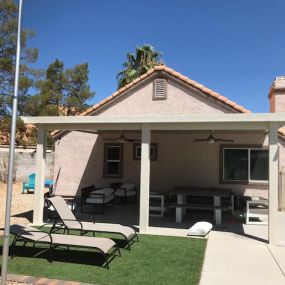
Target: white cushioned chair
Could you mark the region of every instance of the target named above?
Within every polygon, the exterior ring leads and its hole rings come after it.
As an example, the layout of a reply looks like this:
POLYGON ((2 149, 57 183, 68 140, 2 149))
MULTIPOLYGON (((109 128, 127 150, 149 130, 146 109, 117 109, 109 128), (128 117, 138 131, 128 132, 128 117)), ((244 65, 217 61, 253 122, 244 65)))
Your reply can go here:
POLYGON ((120 200, 125 203, 128 201, 126 200, 131 200, 135 202, 137 201, 137 189, 135 184, 133 183, 125 183, 120 186, 121 187, 116 188, 115 195, 115 197, 120 199, 120 200))
POLYGON ((102 209, 102 213, 104 213, 105 207, 106 205, 110 205, 114 206, 114 200, 115 196, 114 193, 114 189, 110 188, 111 187, 98 188, 96 189, 94 185, 83 188, 82 187, 81 204, 81 213, 83 213, 83 206, 86 205, 92 205, 95 207, 99 207, 102 209))

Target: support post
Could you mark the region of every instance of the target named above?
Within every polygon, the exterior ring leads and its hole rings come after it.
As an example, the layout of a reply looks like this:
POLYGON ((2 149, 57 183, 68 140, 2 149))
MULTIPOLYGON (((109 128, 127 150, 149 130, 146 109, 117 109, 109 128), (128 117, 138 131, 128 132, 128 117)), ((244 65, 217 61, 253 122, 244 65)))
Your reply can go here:
POLYGON ((149 225, 149 198, 150 176, 150 152, 151 134, 151 130, 148 125, 143 125, 142 128, 141 154, 141 164, 140 187, 140 210, 139 225, 139 229, 140 233, 146 233, 149 225))
POLYGON ((38 129, 37 140, 36 161, 35 184, 34 200, 33 223, 35 225, 42 225, 43 221, 44 196, 44 188, 45 170, 46 148, 46 133, 45 129, 41 126, 40 125, 38 129))
POLYGON ((278 179, 279 165, 278 160, 279 162, 278 143, 278 131, 279 125, 276 123, 269 123, 269 223, 268 230, 269 244, 273 245, 277 245, 278 241, 278 230, 277 232, 278 226, 278 179))

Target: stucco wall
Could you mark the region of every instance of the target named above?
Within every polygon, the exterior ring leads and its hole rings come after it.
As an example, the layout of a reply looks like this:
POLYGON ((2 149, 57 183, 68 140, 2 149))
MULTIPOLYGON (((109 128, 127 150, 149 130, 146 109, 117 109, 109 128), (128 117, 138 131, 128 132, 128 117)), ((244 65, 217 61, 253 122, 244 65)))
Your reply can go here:
POLYGON ((88 164, 91 158, 91 154, 96 142, 97 135, 85 133, 78 132, 74 131, 61 138, 61 140, 57 140, 55 144, 54 169, 54 176, 56 192, 62 194, 71 195, 75 194, 77 190, 81 188, 83 184, 87 185, 95 182, 86 180, 82 183, 82 178, 85 173, 89 172, 92 178, 93 169, 90 168, 88 164))
POLYGON ((226 113, 233 112, 232 110, 213 99, 204 95, 193 89, 188 88, 169 78, 167 86, 167 93, 168 95, 166 100, 152 100, 153 92, 153 81, 146 82, 142 85, 132 90, 125 95, 121 96, 111 104, 94 114, 102 116, 131 115, 147 115, 145 114, 158 115, 185 114, 200 113, 226 113))
MULTIPOLYGON (((158 144, 158 160, 151 162, 151 183, 150 187, 152 191, 168 191, 175 185, 220 186, 231 188, 238 193, 268 197, 268 185, 235 185, 231 184, 219 185, 220 144, 193 143, 193 138, 207 137, 207 133, 166 132, 164 133, 152 133, 152 142, 158 144)), ((112 182, 121 181, 128 181, 135 182, 139 187, 140 173, 140 161, 133 160, 133 143, 124 142, 123 173, 122 179, 109 179, 103 178, 103 167, 104 145, 103 137, 119 137, 120 133, 104 134, 99 135, 76 132, 70 132, 55 144, 55 178, 57 182, 57 194, 80 194, 80 189, 85 186, 93 184, 99 187, 108 185, 112 182)), ((103 116, 129 115, 166 114, 217 113, 229 113, 230 109, 211 99, 179 84, 173 80, 168 80, 168 100, 152 100, 153 87, 152 82, 148 82, 112 103, 99 112, 95 112, 94 115, 103 116)), ((234 144, 269 145, 265 134, 227 134, 217 133, 216 136, 220 138, 234 139, 234 144)), ((285 154, 284 147, 280 150, 280 165, 285 165, 285 154)), ((125 133, 126 136, 140 139, 140 133, 125 133)))
MULTIPOLYGON (((193 143, 193 138, 207 137, 206 133, 173 133, 152 133, 152 142, 158 144, 158 157, 157 161, 151 161, 151 172, 150 187, 152 191, 167 191, 173 188, 174 185, 220 186, 230 188, 237 193, 253 196, 257 196, 268 197, 268 185, 250 185, 220 184, 219 178, 220 158, 220 144, 197 143, 193 143)), ((121 181, 125 182, 129 181, 134 182, 139 186, 140 178, 140 161, 133 160, 133 144, 128 142, 123 144, 123 175, 122 179, 103 178, 103 164, 104 142, 101 137, 117 137, 119 134, 113 134, 95 135, 76 132, 72 132, 64 137, 58 145, 55 158, 56 170, 59 173, 58 178, 57 193, 70 194, 80 193, 79 189, 90 184, 94 184, 99 187, 106 186, 113 182, 121 181)), ((234 145, 238 144, 251 145, 268 145, 268 141, 266 135, 262 134, 227 134, 215 133, 218 138, 234 139, 234 145)), ((280 165, 285 165, 285 160, 284 147, 280 151, 280 165)), ((128 133, 127 136, 133 138, 139 138, 140 134, 128 133)))

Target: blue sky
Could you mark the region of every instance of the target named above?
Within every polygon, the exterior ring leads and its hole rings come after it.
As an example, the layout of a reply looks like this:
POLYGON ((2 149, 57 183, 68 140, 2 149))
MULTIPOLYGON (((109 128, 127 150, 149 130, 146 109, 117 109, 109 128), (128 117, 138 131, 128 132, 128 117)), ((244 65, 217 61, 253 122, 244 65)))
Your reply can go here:
POLYGON ((97 93, 91 103, 97 102, 115 91, 117 86, 116 75, 121 69, 127 53, 134 51, 135 47, 145 43, 149 43, 162 52, 166 65, 210 88, 251 110, 255 112, 267 112, 269 108, 267 94, 274 77, 285 74, 285 0, 241 0, 237 1, 229 0, 175 0, 147 0, 143 1, 129 0, 24 0, 23 26, 36 31, 36 36, 29 42, 29 46, 39 48, 40 52, 39 58, 34 67, 45 68, 57 58, 63 61, 67 68, 79 63, 89 62, 91 88, 97 93))

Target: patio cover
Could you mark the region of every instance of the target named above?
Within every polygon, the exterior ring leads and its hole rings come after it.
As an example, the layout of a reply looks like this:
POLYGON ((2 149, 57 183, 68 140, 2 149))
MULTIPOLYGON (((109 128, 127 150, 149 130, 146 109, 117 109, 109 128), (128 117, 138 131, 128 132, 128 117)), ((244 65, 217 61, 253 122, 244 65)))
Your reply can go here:
POLYGON ((44 204, 43 191, 46 131, 49 130, 76 130, 97 132, 100 131, 125 131, 130 130, 141 131, 141 149, 140 202, 140 217, 139 221, 140 233, 147 233, 149 228, 149 189, 150 169, 149 148, 151 141, 151 131, 192 130, 227 130, 246 131, 261 131, 268 132, 269 138, 269 244, 280 244, 280 235, 278 231, 280 221, 280 212, 278 212, 278 175, 279 169, 278 160, 278 129, 285 124, 285 113, 249 113, 247 114, 215 114, 175 115, 168 116, 164 115, 130 116, 114 116, 116 117, 92 116, 58 117, 22 117, 23 121, 27 124, 34 124, 38 126, 37 148, 35 200, 33 218, 33 223, 38 225, 43 223, 43 208, 44 204))

